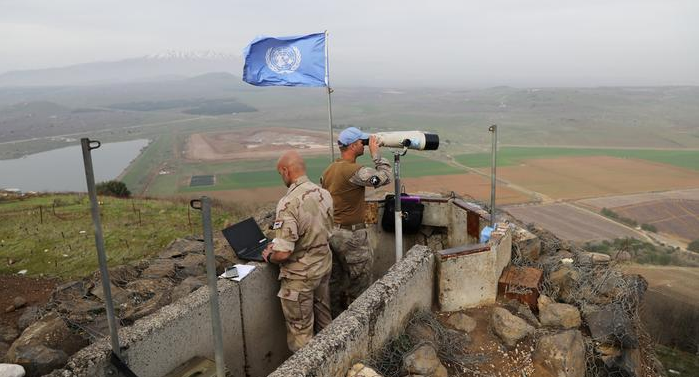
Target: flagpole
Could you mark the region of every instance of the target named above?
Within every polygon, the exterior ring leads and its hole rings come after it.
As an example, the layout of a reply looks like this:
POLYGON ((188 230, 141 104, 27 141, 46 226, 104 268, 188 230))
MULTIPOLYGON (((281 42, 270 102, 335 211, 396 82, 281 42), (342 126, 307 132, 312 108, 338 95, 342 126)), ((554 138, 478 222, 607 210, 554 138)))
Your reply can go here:
POLYGON ((334 152, 334 142, 332 120, 332 111, 331 94, 333 90, 330 86, 329 75, 329 60, 328 37, 328 33, 325 29, 325 82, 327 90, 328 100, 328 108, 329 130, 329 142, 331 157, 331 162, 335 161, 334 152))

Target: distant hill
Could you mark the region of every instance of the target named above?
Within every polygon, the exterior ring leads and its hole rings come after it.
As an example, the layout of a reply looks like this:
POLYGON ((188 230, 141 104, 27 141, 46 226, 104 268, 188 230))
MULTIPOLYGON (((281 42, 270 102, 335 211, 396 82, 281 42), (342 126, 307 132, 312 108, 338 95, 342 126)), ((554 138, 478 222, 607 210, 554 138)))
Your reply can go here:
POLYGON ((201 52, 187 52, 169 51, 164 53, 108 62, 95 62, 62 67, 32 70, 12 71, 0 74, 0 87, 51 86, 68 86, 122 83, 144 81, 159 81, 194 76, 212 72, 221 72, 238 73, 242 71, 242 59, 237 56, 209 51, 201 52))

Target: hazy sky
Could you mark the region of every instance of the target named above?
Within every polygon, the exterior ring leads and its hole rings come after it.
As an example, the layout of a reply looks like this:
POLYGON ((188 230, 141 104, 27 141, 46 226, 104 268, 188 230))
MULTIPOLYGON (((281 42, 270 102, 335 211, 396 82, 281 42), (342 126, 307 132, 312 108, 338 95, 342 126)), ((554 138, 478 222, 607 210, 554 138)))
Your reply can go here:
POLYGON ((341 1, 202 0, 196 1, 168 0, 0 0, 0 71, 50 67, 102 60, 116 60, 170 50, 212 50, 237 53, 256 35, 293 35, 330 30, 331 80, 341 84, 486 86, 503 85, 522 86, 666 85, 699 84, 699 0, 550 0, 414 1, 349 0, 341 1))

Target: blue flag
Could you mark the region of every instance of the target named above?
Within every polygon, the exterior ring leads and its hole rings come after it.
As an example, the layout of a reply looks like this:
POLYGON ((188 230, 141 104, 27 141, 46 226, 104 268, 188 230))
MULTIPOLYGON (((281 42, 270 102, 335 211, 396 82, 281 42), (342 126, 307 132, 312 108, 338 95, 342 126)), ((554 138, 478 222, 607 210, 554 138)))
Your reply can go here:
POLYGON ((284 37, 265 37, 257 38, 245 48, 245 63, 243 71, 243 81, 256 86, 288 86, 321 87, 327 86, 326 77, 326 53, 325 48, 326 38, 324 32, 302 36, 284 37))

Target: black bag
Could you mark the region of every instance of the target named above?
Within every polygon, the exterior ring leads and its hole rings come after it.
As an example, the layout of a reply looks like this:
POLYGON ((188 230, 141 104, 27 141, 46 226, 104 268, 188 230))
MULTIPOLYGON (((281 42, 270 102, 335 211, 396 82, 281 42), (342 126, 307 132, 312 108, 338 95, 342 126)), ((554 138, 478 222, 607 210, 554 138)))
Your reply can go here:
MULTIPOLYGON (((402 221, 402 230, 404 234, 417 234, 422 223, 424 204, 413 201, 401 201, 401 210, 403 214, 402 221)), ((384 210, 382 218, 382 228, 387 232, 395 232, 395 195, 386 195, 384 210)), ((401 192, 401 196, 407 196, 409 195, 401 192)))

